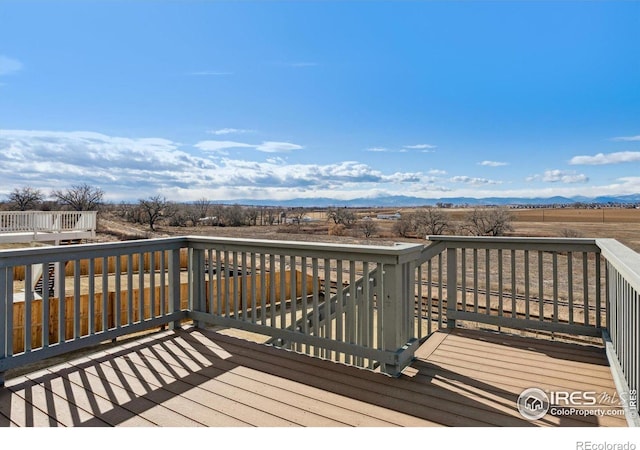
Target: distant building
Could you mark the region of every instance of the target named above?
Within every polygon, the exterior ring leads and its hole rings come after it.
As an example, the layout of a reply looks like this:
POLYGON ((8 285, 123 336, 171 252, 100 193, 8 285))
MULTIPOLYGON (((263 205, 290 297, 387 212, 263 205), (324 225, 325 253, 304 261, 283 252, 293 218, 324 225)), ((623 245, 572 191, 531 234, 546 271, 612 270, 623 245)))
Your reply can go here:
POLYGON ((391 215, 387 214, 379 214, 377 215, 377 219, 384 220, 397 220, 401 219, 401 215, 400 213, 396 213, 391 215))

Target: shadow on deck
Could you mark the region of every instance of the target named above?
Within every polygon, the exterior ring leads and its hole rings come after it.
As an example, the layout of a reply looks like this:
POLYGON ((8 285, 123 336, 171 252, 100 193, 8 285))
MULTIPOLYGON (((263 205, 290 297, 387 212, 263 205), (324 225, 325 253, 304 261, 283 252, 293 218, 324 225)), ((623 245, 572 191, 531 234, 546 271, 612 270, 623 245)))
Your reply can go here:
POLYGON ((251 342, 213 331, 188 327, 182 330, 161 332, 49 368, 7 380, 6 387, 0 390, 0 426, 367 426, 371 427, 392 426, 627 426, 624 417, 557 417, 549 415, 537 421, 526 421, 515 408, 518 396, 525 388, 538 387, 547 390, 589 390, 614 395, 615 389, 604 352, 601 348, 463 329, 434 333, 417 352, 415 362, 396 378, 251 342))

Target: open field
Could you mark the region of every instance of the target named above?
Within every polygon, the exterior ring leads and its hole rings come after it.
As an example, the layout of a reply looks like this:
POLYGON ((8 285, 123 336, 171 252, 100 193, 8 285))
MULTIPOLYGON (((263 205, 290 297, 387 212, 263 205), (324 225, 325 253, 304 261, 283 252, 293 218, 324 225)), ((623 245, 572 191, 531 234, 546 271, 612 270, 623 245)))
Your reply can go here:
MULTIPOLYGON (((137 238, 185 235, 200 235, 247 238, 307 241, 318 241, 363 244, 391 244, 395 242, 425 242, 425 239, 397 237, 393 231, 394 220, 383 220, 373 219, 378 227, 376 234, 368 239, 358 234, 357 229, 347 230, 344 236, 330 235, 330 224, 326 219, 326 213, 321 210, 314 210, 306 214, 313 220, 298 225, 247 226, 239 227, 215 227, 209 226, 187 227, 170 227, 161 225, 156 232, 150 232, 147 227, 141 225, 126 223, 112 216, 99 217, 98 242, 137 238)), ((640 209, 605 208, 603 209, 542 208, 538 209, 512 209, 514 230, 507 235, 512 236, 608 238, 616 239, 633 249, 640 252, 640 209)), ((409 213, 416 209, 384 209, 362 208, 353 210, 357 217, 374 217, 378 214, 409 213)), ((453 224, 460 224, 470 209, 445 209, 453 224)))

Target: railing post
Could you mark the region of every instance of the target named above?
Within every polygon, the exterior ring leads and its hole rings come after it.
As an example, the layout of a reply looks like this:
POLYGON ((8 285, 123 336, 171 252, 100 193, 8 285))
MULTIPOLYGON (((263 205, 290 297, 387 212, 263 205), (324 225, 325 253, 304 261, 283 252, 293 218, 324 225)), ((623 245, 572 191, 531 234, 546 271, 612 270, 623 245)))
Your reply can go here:
MULTIPOLYGON (((395 264, 393 265, 384 265, 383 278, 383 309, 384 313, 383 322, 383 349, 386 351, 395 351, 403 345, 402 338, 403 334, 402 329, 403 320, 402 315, 402 300, 403 296, 402 287, 402 267, 395 264)), ((381 364, 381 371, 391 375, 396 375, 400 371, 396 364, 381 364)))
MULTIPOLYGON (((205 287, 204 276, 205 272, 204 267, 205 267, 204 260, 205 254, 204 250, 192 248, 189 251, 190 260, 189 258, 189 306, 191 311, 206 312, 205 297, 205 287)), ((193 324, 195 327, 199 327, 199 322, 194 320, 193 324)))
POLYGON ((419 247, 416 253, 408 255, 396 264, 384 264, 382 276, 383 308, 383 315, 377 319, 382 321, 382 338, 383 350, 395 352, 399 355, 394 364, 386 363, 381 364, 381 371, 389 375, 398 376, 406 363, 411 360, 415 349, 408 345, 414 338, 415 270, 415 262, 420 252, 419 247))
MULTIPOLYGON (((181 307, 181 284, 180 249, 181 248, 170 250, 168 273, 169 291, 169 296, 170 312, 178 312, 181 307)), ((174 321, 169 324, 169 329, 174 330, 180 328, 180 321, 174 321)))
POLYGON ((449 313, 456 311, 458 299, 457 298, 458 293, 457 284, 457 248, 448 248, 447 251, 447 328, 451 329, 455 328, 455 319, 452 319, 453 314, 449 313))

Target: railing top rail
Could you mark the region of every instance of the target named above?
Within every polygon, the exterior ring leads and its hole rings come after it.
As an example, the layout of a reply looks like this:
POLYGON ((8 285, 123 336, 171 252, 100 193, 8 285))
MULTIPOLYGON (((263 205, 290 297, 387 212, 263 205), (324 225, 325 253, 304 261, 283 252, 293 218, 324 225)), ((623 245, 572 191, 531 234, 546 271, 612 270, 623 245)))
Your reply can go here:
POLYGON ((392 246, 345 244, 276 240, 237 238, 230 238, 195 236, 186 236, 189 244, 213 245, 222 249, 227 247, 231 250, 235 248, 259 252, 263 250, 277 250, 281 252, 307 253, 313 255, 342 254, 345 259, 357 257, 374 257, 394 258, 398 264, 413 259, 423 248, 423 244, 398 243, 392 246))
POLYGON ((158 251, 175 249, 187 246, 188 239, 182 237, 164 238, 102 243, 69 245, 0 250, 0 267, 8 267, 17 265, 41 263, 45 261, 53 262, 72 259, 93 258, 121 255, 123 250, 130 253, 158 251))
POLYGON ((614 239, 597 239, 597 244, 601 250, 602 254, 606 259, 625 279, 636 291, 640 292, 640 254, 614 239))
POLYGON ((226 238, 195 236, 186 236, 182 237, 146 239, 130 241, 88 244, 80 244, 61 247, 57 246, 33 248, 0 250, 0 268, 13 265, 38 263, 44 260, 53 261, 74 258, 92 258, 116 255, 124 251, 133 253, 166 250, 184 247, 197 246, 204 247, 211 246, 224 250, 250 251, 254 252, 267 251, 282 253, 286 252, 321 257, 343 257, 347 259, 362 258, 400 264, 410 260, 414 260, 423 248, 422 244, 399 244, 391 246, 380 246, 307 242, 234 238, 226 238))
POLYGON ((16 216, 24 215, 22 216, 31 215, 52 215, 69 214, 96 215, 98 211, 72 211, 68 210, 54 211, 45 211, 30 210, 26 211, 0 211, 0 215, 18 215, 16 216))
POLYGON ((599 252, 600 250, 595 238, 567 238, 545 237, 506 237, 502 236, 498 237, 488 236, 452 236, 430 235, 426 238, 432 242, 441 242, 445 243, 447 247, 460 247, 484 249, 515 249, 553 251, 584 251, 599 252))

